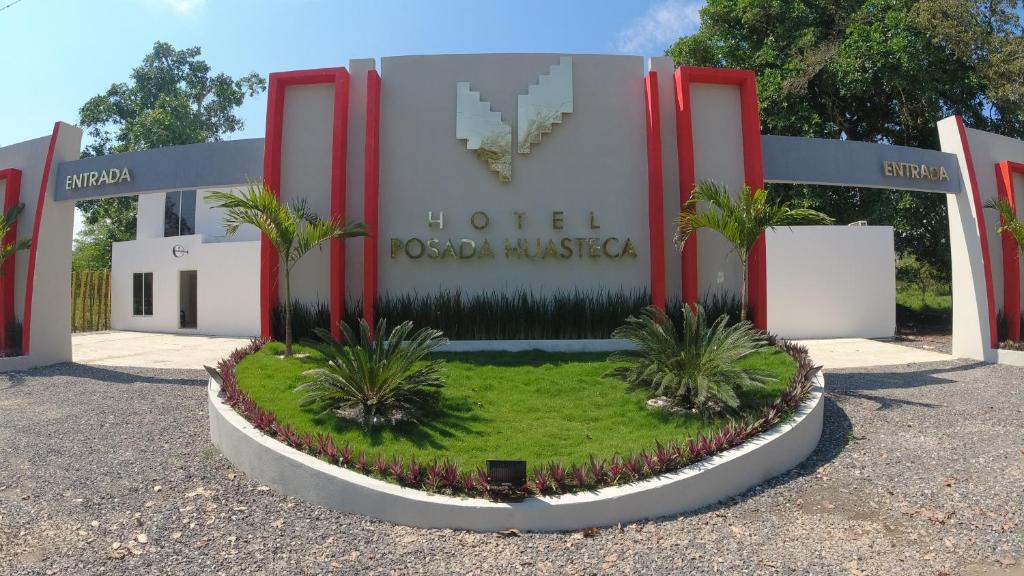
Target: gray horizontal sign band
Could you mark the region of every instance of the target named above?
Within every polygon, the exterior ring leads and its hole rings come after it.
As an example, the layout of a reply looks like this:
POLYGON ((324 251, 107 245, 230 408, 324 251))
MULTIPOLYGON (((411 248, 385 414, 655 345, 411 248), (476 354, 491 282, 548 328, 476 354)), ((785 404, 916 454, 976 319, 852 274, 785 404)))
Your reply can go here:
POLYGON ((865 142, 764 135, 762 141, 765 180, 770 182, 810 184, 908 190, 947 193, 960 193, 962 186, 957 157, 953 154, 933 150, 865 142), (921 165, 931 168, 933 176, 943 168, 948 179, 931 179, 919 170, 921 165), (889 165, 890 176, 885 173, 887 161, 889 165))
POLYGON ((85 158, 58 164, 55 198, 59 200, 79 200, 186 189, 203 188, 241 184, 262 179, 264 139, 246 139, 167 147, 136 152, 85 158), (86 174, 85 182, 91 172, 114 174, 115 182, 96 185, 76 187, 75 176, 86 174), (117 173, 126 169, 130 172, 130 180, 117 177, 117 173), (68 188, 70 176, 72 188, 68 188))

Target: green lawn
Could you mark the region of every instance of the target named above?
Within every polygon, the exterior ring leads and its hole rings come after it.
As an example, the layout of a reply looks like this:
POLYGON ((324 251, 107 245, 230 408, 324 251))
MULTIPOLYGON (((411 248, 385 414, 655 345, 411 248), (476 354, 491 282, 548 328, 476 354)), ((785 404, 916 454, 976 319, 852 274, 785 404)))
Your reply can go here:
MULTIPOLYGON (((295 386, 303 381, 302 372, 323 361, 313 348, 296 347, 310 356, 285 360, 278 356, 284 347, 275 341, 241 362, 237 369, 239 385, 257 403, 300 432, 331 432, 340 447, 346 443, 371 455, 414 457, 419 461, 448 458, 462 466, 482 466, 487 459, 525 459, 532 465, 555 460, 565 464, 585 462, 591 454, 600 459, 654 447, 655 441, 684 441, 723 424, 724 418, 706 421, 697 416, 665 416, 646 409, 644 392, 631 390, 619 380, 602 377, 611 367, 604 354, 520 353, 470 353, 441 355, 446 359, 446 381, 440 405, 417 425, 409 422, 367 433, 355 423, 329 415, 321 416, 299 409, 295 386)), ((787 387, 796 367, 787 354, 773 349, 745 359, 748 364, 758 364, 778 375, 778 383, 743 394, 744 410, 753 410, 773 400, 787 387)))
POLYGON ((947 291, 931 291, 922 293, 920 290, 913 288, 905 288, 899 287, 897 291, 896 303, 914 312, 929 314, 946 314, 951 313, 952 305, 952 299, 951 294, 947 291))

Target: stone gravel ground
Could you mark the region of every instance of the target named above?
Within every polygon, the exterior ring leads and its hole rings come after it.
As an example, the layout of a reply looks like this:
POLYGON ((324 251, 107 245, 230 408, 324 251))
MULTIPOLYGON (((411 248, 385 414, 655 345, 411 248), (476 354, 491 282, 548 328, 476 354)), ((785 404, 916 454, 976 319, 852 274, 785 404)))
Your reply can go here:
POLYGON ((587 533, 500 535, 400 527, 331 511, 281 496, 238 472, 209 444, 203 375, 195 371, 116 369, 68 365, 0 377, 0 574, 420 574, 646 573, 801 574, 1001 574, 1024 575, 1024 370, 962 362, 828 373, 825 436, 811 459, 799 468, 722 505, 695 514, 587 533))

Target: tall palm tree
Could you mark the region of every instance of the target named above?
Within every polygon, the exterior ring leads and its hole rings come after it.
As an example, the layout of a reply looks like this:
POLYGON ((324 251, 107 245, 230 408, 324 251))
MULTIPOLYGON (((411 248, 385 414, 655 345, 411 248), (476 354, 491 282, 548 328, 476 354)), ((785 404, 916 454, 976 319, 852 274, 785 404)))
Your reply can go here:
MULTIPOLYGON (((9 242, 3 241, 13 228, 18 218, 25 207, 23 202, 11 207, 4 215, 0 216, 0 265, 7 261, 7 259, 20 250, 28 249, 32 242, 28 239, 17 240, 16 238, 9 242)), ((2 274, 2 267, 0 267, 0 274, 2 274)))
POLYGON ((795 208, 787 203, 769 201, 765 189, 752 190, 746 185, 735 201, 724 187, 709 181, 703 181, 696 186, 690 199, 676 220, 675 243, 682 249, 695 232, 701 228, 715 230, 731 243, 739 258, 741 266, 741 322, 746 321, 748 304, 748 263, 751 251, 758 238, 767 230, 780 226, 832 224, 835 220, 820 212, 805 208, 795 208), (705 203, 715 209, 700 211, 696 210, 698 203, 705 203))
POLYGON ((1024 224, 1017 217, 1014 209, 1009 202, 1003 199, 991 199, 983 205, 987 208, 992 209, 997 211, 1000 217, 1000 225, 997 229, 998 234, 1009 233, 1012 238, 1016 241, 1019 250, 1024 250, 1024 224))
POLYGON ((293 344, 292 321, 292 301, 290 293, 290 274, 292 269, 306 253, 328 240, 366 235, 365 229, 361 223, 348 224, 330 219, 322 219, 311 210, 305 198, 298 198, 285 205, 264 182, 249 184, 246 191, 238 195, 226 192, 212 192, 207 197, 213 202, 213 206, 226 210, 224 218, 225 231, 228 236, 234 235, 242 225, 249 224, 259 229, 275 248, 284 269, 285 299, 285 357, 291 356, 293 344))

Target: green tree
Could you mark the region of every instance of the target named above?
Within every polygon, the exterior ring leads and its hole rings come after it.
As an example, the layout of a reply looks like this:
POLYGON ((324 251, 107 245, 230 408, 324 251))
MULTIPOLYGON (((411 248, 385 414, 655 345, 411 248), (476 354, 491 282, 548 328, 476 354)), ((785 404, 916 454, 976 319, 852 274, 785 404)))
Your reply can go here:
MULTIPOLYGON (((1024 71, 1024 49, 1017 0, 777 0, 770 2, 736 2, 732 0, 709 0, 701 12, 701 26, 696 33, 682 38, 666 51, 679 64, 746 68, 756 70, 763 128, 765 133, 880 142, 937 149, 936 120, 959 113, 969 126, 1019 137, 1024 135, 1024 88, 1018 80, 1024 71)), ((945 201, 941 195, 849 189, 825 189, 808 186, 784 186, 771 190, 798 204, 823 210, 843 222, 863 220, 894 225, 898 249, 946 271, 949 266, 948 232, 945 201)))
POLYGON ((348 224, 338 221, 319 218, 309 207, 305 199, 299 198, 289 204, 283 204, 265 183, 249 184, 248 190, 238 195, 226 192, 212 192, 207 195, 213 207, 225 209, 224 221, 225 231, 228 236, 234 235, 242 225, 249 224, 260 230, 278 252, 279 260, 284 272, 285 310, 285 356, 291 356, 293 343, 292 322, 293 305, 290 288, 290 274, 293 268, 306 253, 326 241, 333 239, 366 235, 363 225, 358 223, 348 224))
MULTIPOLYGON (((245 124, 235 113, 245 100, 265 90, 266 80, 254 72, 236 79, 224 73, 213 73, 209 64, 201 58, 201 49, 197 47, 178 50, 166 42, 155 42, 151 52, 144 57, 141 65, 133 69, 127 82, 115 83, 105 92, 89 99, 79 110, 80 122, 91 142, 82 150, 85 157, 220 140, 224 135, 241 130, 245 124)), ((137 196, 107 199, 79 201, 76 206, 83 212, 85 227, 76 243, 88 246, 75 254, 98 256, 97 263, 110 267, 110 242, 135 239, 137 196)))
POLYGON ((748 307, 748 266, 750 254, 756 241, 767 230, 782 226, 830 224, 835 221, 823 213, 807 208, 793 208, 788 203, 769 201, 767 192, 763 189, 752 191, 746 185, 734 201, 725 188, 713 182, 704 181, 697 185, 690 199, 676 220, 675 242, 681 247, 701 228, 713 230, 721 234, 733 247, 741 264, 741 301, 740 320, 745 323, 748 307), (698 203, 704 203, 713 209, 701 211, 697 210, 698 203))

